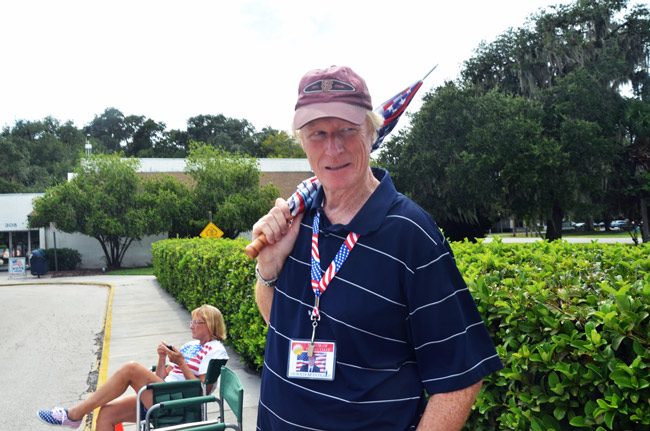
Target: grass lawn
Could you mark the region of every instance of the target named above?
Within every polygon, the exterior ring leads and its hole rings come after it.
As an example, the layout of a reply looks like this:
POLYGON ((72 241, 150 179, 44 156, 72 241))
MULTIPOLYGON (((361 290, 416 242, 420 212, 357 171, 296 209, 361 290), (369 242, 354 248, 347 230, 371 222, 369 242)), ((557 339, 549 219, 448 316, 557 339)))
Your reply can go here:
POLYGON ((113 270, 106 273, 109 275, 154 275, 153 271, 153 267, 143 267, 141 268, 126 268, 117 270, 113 270))
MULTIPOLYGON (((604 231, 582 232, 576 232, 566 231, 562 233, 563 238, 566 237, 582 237, 605 238, 629 238, 630 234, 626 231, 612 231, 608 232, 604 231)), ((486 235, 489 237, 500 237, 504 238, 511 237, 540 237, 533 232, 529 232, 527 236, 524 232, 517 232, 515 236, 510 232, 506 232, 502 233, 494 233, 486 235)))

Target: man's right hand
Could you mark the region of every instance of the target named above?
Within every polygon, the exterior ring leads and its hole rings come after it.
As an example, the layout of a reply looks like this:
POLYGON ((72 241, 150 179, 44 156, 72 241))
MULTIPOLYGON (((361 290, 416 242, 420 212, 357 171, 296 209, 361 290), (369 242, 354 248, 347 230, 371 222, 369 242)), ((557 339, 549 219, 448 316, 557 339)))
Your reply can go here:
POLYGON ((271 279, 277 277, 282 269, 286 259, 291 252, 296 241, 303 215, 299 214, 294 218, 291 216, 288 205, 286 200, 278 198, 275 203, 274 207, 254 224, 252 232, 252 239, 254 240, 263 233, 266 237, 268 245, 261 250, 257 258, 257 262, 260 273, 264 279, 271 279))

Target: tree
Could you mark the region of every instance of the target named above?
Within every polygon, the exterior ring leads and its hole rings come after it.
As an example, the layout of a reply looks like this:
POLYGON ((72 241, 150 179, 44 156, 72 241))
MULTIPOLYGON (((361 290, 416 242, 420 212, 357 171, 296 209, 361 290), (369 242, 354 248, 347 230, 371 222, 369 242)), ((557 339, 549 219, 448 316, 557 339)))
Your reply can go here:
POLYGON ((560 239, 562 218, 569 213, 599 213, 614 205, 612 201, 605 201, 604 196, 614 196, 607 191, 608 184, 619 181, 614 163, 625 147, 622 116, 625 104, 618 91, 622 84, 631 83, 637 97, 648 92, 648 60, 650 52, 650 13, 646 7, 636 6, 628 9, 626 0, 601 0, 597 1, 579 1, 571 5, 557 6, 534 17, 526 28, 505 32, 494 43, 481 45, 474 57, 467 61, 461 75, 463 85, 481 94, 494 90, 541 101, 545 106, 544 136, 549 143, 554 143, 557 152, 548 164, 542 189, 538 190, 540 198, 540 213, 547 222, 547 239, 560 239), (544 209, 544 202, 551 206, 544 209))
POLYGON ((616 208, 616 214, 622 214, 631 220, 641 220, 642 242, 650 242, 650 222, 648 212, 650 201, 650 102, 636 99, 629 99, 624 119, 627 127, 628 144, 618 158, 616 168, 621 174, 619 180, 612 185, 612 193, 618 197, 617 202, 624 202, 623 207, 616 208))
MULTIPOLYGON (((528 217, 534 210, 537 197, 532 193, 540 178, 540 153, 545 153, 554 144, 542 137, 542 109, 539 103, 493 91, 481 96, 469 89, 462 89, 452 83, 448 83, 427 95, 421 110, 413 116, 411 128, 387 143, 378 160, 390 170, 399 189, 409 195, 434 216, 448 237, 454 240, 483 236, 490 226, 504 216, 512 214, 521 218, 528 217)), ((552 159, 546 159, 549 165, 552 159)))
POLYGON ((75 177, 70 181, 47 189, 44 195, 34 201, 34 209, 29 218, 30 226, 35 227, 45 226, 52 222, 56 223, 58 229, 68 233, 77 232, 93 237, 100 242, 108 268, 119 268, 126 252, 134 240, 138 240, 147 235, 157 234, 170 231, 175 217, 180 211, 178 204, 183 201, 183 195, 174 194, 178 192, 187 195, 187 191, 180 188, 176 190, 165 182, 153 183, 145 185, 136 172, 137 160, 133 159, 121 160, 118 155, 95 155, 82 161, 75 171, 75 177))
POLYGON ((150 210, 149 220, 153 221, 155 225, 159 225, 165 227, 169 237, 173 237, 180 236, 184 237, 189 236, 190 231, 189 226, 189 222, 194 206, 191 187, 181 182, 173 176, 162 174, 151 177, 142 179, 144 191, 142 199, 150 210))
POLYGON ((18 121, 13 128, 4 130, 0 135, 0 162, 4 168, 0 176, 0 185, 6 191, 40 192, 52 185, 65 181, 68 172, 72 171, 83 151, 84 139, 82 133, 69 122, 62 125, 55 119, 48 117, 42 120, 30 122, 24 121, 18 121))
POLYGON ((160 122, 156 122, 150 119, 146 119, 139 124, 133 135, 132 141, 126 147, 126 154, 130 156, 139 157, 153 157, 157 156, 159 150, 166 146, 167 136, 166 127, 164 123, 160 122))
POLYGON ((184 148, 177 145, 166 130, 165 123, 152 120, 143 116, 133 115, 126 116, 120 111, 115 108, 107 108, 100 116, 96 116, 91 123, 83 129, 93 146, 93 152, 106 153, 122 152, 128 157, 183 157, 185 153, 184 148))
POLYGON ((232 153, 238 153, 252 155, 258 154, 257 143, 254 138, 255 130, 253 126, 246 120, 242 120, 225 117, 223 114, 217 115, 201 115, 190 118, 187 122, 187 133, 190 141, 202 142, 219 149, 232 153))
POLYGON ((95 146, 99 147, 96 152, 111 153, 120 151, 122 147, 127 145, 133 140, 133 136, 139 124, 143 121, 143 117, 133 116, 125 117, 123 113, 115 108, 109 107, 101 114, 93 119, 84 129, 85 134, 94 140, 95 146))
POLYGON ((283 131, 278 131, 271 128, 266 128, 256 135, 256 139, 260 142, 260 148, 259 153, 254 155, 259 157, 280 158, 302 158, 306 157, 301 145, 292 137, 283 131))
POLYGON ((167 151, 171 154, 167 157, 175 157, 184 158, 187 156, 189 145, 190 140, 187 131, 175 129, 173 129, 168 133, 167 151))
POLYGON ((557 141, 557 152, 563 161, 556 171, 547 172, 544 183, 538 184, 545 197, 538 204, 547 223, 547 239, 556 239, 561 237, 562 222, 567 212, 579 213, 583 215, 602 214, 606 205, 605 198, 608 185, 612 181, 612 177, 620 174, 614 170, 613 165, 618 153, 622 151, 624 101, 617 91, 607 86, 600 85, 597 77, 583 69, 578 69, 558 79, 554 86, 544 91, 541 97, 545 108, 544 128, 546 136, 557 141))
POLYGON ((197 230, 203 229, 209 219, 209 215, 213 213, 215 223, 222 229, 227 237, 234 238, 241 232, 245 231, 273 205, 274 199, 279 196, 278 190, 270 185, 259 188, 260 171, 254 159, 237 154, 227 153, 222 150, 206 145, 192 144, 187 160, 186 171, 194 180, 193 199, 195 211, 192 215, 192 225, 197 230))
POLYGON ((182 131, 175 129, 173 129, 168 132, 165 132, 165 138, 157 142, 156 141, 152 157, 167 158, 185 158, 187 154, 188 140, 189 139, 186 131, 182 131))
POLYGON ((26 147, 18 145, 10 137, 4 136, 0 136, 0 164, 3 168, 0 174, 0 193, 15 193, 23 191, 27 182, 27 178, 29 170, 29 153, 26 147))
POLYGON ((510 30, 497 38, 493 43, 480 45, 475 56, 467 61, 461 73, 462 80, 484 91, 495 88, 513 94, 518 94, 527 97, 536 97, 543 90, 554 86, 558 79, 578 69, 584 69, 599 77, 602 84, 616 89, 626 82, 639 83, 647 74, 648 43, 650 39, 650 13, 645 6, 637 5, 628 9, 628 0, 579 0, 573 4, 556 6, 531 17, 527 26, 516 30, 510 30))

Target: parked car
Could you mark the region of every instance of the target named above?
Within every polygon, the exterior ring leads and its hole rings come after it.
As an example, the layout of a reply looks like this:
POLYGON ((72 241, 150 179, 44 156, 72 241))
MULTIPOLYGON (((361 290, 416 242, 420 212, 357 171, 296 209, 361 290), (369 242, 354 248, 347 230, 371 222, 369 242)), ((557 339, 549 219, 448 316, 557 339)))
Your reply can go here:
POLYGON ((616 219, 618 220, 613 220, 610 224, 610 228, 613 230, 619 230, 628 229, 632 226, 629 220, 630 219, 616 219))
POLYGON ((571 224, 576 231, 584 231, 586 227, 586 223, 582 222, 572 222, 571 224))

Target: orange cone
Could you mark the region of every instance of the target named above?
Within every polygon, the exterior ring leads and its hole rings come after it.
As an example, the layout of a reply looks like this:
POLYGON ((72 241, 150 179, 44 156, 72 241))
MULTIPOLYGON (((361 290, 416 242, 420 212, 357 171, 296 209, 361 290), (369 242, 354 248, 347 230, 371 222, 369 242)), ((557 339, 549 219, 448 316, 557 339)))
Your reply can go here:
POLYGON ((124 430, 123 425, 122 423, 118 423, 120 424, 116 424, 114 428, 114 431, 122 431, 124 430))

